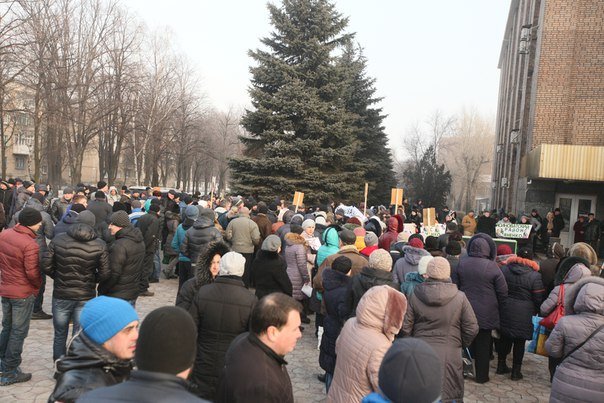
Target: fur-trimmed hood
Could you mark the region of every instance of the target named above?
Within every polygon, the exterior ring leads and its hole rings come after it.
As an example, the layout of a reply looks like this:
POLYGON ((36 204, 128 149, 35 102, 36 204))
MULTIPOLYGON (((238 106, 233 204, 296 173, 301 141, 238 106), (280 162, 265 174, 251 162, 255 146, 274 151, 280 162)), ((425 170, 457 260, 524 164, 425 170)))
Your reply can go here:
POLYGON ((230 250, 229 246, 224 241, 216 241, 209 244, 203 253, 201 253, 199 257, 195 276, 196 280, 196 284, 198 288, 213 281, 213 278, 210 271, 211 262, 215 255, 218 254, 222 256, 229 252, 230 250))
POLYGON ((376 328, 392 341, 395 335, 399 332, 402 326, 407 307, 407 302, 406 297, 402 293, 387 285, 371 287, 362 297, 356 309, 356 320, 362 326, 376 328))
POLYGON ((306 240, 305 239, 302 235, 291 232, 285 235, 285 240, 287 245, 291 245, 300 244, 304 245, 306 244, 306 240))
MULTIPOLYGON (((530 268, 535 271, 539 271, 540 267, 539 267, 538 263, 532 260, 523 258, 517 256, 513 256, 508 258, 505 262, 506 265, 510 266, 514 265, 517 266, 521 266, 530 268)), ((512 270, 511 266, 509 270, 512 270)))
POLYGON ((571 289, 566 293, 564 303, 565 311, 565 315, 571 315, 586 312, 596 313, 600 315, 604 315, 604 278, 592 276, 579 279, 571 289))
POLYGON ((587 268, 589 268, 589 262, 582 257, 573 256, 562 259, 560 262, 556 274, 555 281, 555 285, 559 285, 563 283, 569 283, 577 281, 580 277, 573 280, 574 276, 567 276, 569 272, 572 268, 578 264, 582 264, 587 268))

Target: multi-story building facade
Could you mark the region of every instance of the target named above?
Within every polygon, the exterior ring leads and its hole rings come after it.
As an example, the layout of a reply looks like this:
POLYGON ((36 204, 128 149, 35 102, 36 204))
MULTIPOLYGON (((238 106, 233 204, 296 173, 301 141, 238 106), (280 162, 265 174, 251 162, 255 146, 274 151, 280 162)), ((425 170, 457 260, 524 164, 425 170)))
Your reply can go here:
POLYGON ((501 72, 493 169, 492 206, 519 214, 537 208, 542 215, 559 206, 567 226, 561 235, 561 241, 567 246, 574 242, 572 227, 578 216, 594 212, 599 219, 604 217, 604 0, 512 0, 502 46, 499 64, 501 72))

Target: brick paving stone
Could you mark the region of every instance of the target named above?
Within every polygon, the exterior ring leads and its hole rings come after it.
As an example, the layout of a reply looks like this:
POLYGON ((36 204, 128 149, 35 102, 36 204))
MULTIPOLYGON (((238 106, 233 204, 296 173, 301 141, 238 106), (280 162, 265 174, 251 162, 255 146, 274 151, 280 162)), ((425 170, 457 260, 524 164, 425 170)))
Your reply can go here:
MULTIPOLYGON (((52 352, 53 329, 51 320, 39 320, 31 322, 29 335, 24 346, 22 369, 33 374, 30 382, 0 388, 0 403, 25 402, 46 402, 54 386, 52 352)), ((546 358, 526 353, 523 368, 524 380, 515 382, 511 381, 509 375, 495 375, 495 359, 491 363, 490 383, 479 385, 468 379, 465 384, 465 401, 469 403, 490 401, 499 402, 548 402, 550 387, 546 358)), ((286 357, 294 391, 295 401, 301 403, 325 401, 325 385, 317 380, 316 376, 322 372, 318 364, 317 340, 314 335, 314 322, 305 326, 303 336, 294 351, 286 357)), ((139 298, 137 302, 137 311, 142 319, 148 313, 157 307, 174 304, 178 281, 161 279, 160 283, 151 284, 151 291, 155 291, 155 296, 139 298)), ((45 295, 44 308, 46 312, 51 313, 52 279, 48 278, 45 295)))

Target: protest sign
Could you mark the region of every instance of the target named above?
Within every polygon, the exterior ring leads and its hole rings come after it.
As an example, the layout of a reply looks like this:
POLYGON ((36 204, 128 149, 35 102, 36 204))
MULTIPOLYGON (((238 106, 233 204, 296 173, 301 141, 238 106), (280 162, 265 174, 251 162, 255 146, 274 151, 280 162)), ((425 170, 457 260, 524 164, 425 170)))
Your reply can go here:
POLYGON ((298 207, 303 203, 304 193, 302 192, 298 192, 296 191, 294 195, 293 203, 295 206, 295 212, 297 212, 298 207))
POLYGON ((403 202, 403 189, 392 188, 391 191, 391 200, 390 205, 401 206, 402 206, 403 202))
POLYGON ((435 208, 431 207, 433 208, 424 208, 423 211, 423 226, 426 227, 432 227, 436 225, 436 213, 435 208))
POLYGON ((424 241, 425 240, 427 236, 431 236, 438 237, 446 232, 446 225, 442 224, 437 224, 435 225, 430 227, 422 226, 420 230, 420 234, 424 237, 424 241))
POLYGON ((532 226, 529 224, 521 224, 501 223, 497 223, 495 228, 496 236, 499 238, 520 238, 525 239, 529 237, 532 226))

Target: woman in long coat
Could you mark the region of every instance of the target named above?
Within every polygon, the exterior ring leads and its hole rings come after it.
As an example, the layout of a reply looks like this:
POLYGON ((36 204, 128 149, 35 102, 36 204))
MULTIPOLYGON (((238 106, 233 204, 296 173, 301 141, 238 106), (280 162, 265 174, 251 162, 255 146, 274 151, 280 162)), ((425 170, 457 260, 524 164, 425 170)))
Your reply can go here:
POLYGON ((470 304, 464 293, 458 290, 456 285, 451 282, 450 275, 450 266, 447 260, 441 257, 436 257, 429 262, 427 271, 428 279, 415 287, 414 293, 410 299, 402 330, 404 335, 418 338, 427 342, 436 352, 440 358, 444 369, 442 392, 442 402, 463 401, 464 391, 462 348, 470 345, 477 334, 479 329, 476 317, 470 304))

